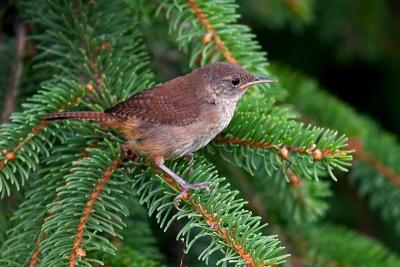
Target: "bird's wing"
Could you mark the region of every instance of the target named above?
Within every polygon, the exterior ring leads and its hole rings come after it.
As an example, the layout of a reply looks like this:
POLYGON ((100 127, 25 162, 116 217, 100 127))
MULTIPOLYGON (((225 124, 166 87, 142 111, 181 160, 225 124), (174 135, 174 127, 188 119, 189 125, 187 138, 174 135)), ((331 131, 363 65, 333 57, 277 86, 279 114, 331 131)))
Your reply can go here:
POLYGON ((200 116, 200 107, 201 103, 199 97, 191 90, 180 83, 168 83, 145 91, 139 94, 132 96, 126 100, 107 110, 105 112, 124 119, 135 118, 139 119, 145 122, 166 125, 173 125, 180 126, 192 124, 200 116))

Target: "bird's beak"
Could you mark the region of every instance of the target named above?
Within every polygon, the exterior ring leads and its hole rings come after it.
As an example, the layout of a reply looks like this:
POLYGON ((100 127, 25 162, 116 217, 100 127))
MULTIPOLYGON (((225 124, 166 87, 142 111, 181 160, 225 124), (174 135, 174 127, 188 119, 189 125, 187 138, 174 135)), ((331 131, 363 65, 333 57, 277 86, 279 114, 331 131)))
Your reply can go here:
POLYGON ((241 88, 242 89, 244 89, 256 84, 265 83, 273 83, 277 82, 277 80, 267 77, 256 75, 254 75, 254 80, 252 81, 242 85, 241 88))

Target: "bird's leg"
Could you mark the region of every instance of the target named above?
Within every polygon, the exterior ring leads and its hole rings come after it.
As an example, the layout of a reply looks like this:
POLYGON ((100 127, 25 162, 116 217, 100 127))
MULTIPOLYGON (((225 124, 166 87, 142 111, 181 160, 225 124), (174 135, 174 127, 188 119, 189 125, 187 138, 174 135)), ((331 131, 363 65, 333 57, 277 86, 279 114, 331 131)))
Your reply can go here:
POLYGON ((188 161, 189 167, 189 176, 192 176, 193 172, 193 167, 194 157, 194 153, 189 153, 185 155, 187 156, 186 157, 188 161))
POLYGON ((178 184, 179 184, 181 192, 174 198, 174 205, 176 209, 181 210, 178 206, 179 201, 187 194, 190 189, 194 190, 203 189, 207 189, 210 187, 211 183, 207 182, 196 183, 192 184, 188 183, 182 178, 175 173, 164 164, 164 159, 162 158, 156 158, 154 161, 157 167, 158 167, 172 178, 178 184))

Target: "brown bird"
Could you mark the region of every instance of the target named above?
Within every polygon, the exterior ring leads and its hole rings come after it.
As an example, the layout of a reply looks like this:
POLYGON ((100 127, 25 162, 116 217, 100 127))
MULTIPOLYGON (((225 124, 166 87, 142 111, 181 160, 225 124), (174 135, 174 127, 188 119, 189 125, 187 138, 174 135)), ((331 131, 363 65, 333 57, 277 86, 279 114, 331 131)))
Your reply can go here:
POLYGON ((208 188, 210 184, 206 182, 193 184, 189 184, 182 178, 176 174, 164 164, 165 160, 177 158, 186 155, 192 157, 192 153, 205 146, 228 125, 232 118, 237 104, 240 98, 252 84, 275 82, 272 78, 263 77, 251 74, 238 65, 224 62, 217 62, 198 69, 184 76, 178 77, 133 96, 111 108, 102 112, 94 112, 86 111, 55 113, 43 116, 45 121, 72 119, 98 121, 104 126, 116 128, 124 135, 130 150, 150 158, 158 167, 174 179, 181 186, 181 193, 173 200, 176 207, 178 202, 189 189, 201 189, 208 188))

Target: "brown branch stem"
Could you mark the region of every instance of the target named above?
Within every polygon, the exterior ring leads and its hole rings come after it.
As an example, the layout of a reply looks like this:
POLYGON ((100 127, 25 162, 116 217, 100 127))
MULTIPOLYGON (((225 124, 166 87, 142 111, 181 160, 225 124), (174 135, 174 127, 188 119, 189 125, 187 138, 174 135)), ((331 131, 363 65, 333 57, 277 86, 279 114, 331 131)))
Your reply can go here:
MULTIPOLYGON (((0 161, 0 170, 5 167, 7 163, 15 160, 18 153, 26 143, 27 143, 33 138, 41 132, 47 125, 47 123, 43 121, 42 120, 39 124, 32 128, 31 132, 28 133, 25 138, 24 138, 10 151, 0 151, 0 156, 2 152, 3 153, 6 154, 4 158, 0 161)), ((65 104, 63 104, 58 107, 53 111, 51 112, 58 112, 66 109, 67 108, 75 106, 79 104, 82 99, 83 95, 81 94, 69 102, 65 104)))
MULTIPOLYGON (((28 265, 30 267, 37 267, 40 254, 41 244, 42 240, 46 237, 46 232, 41 231, 38 236, 37 241, 36 239, 36 244, 34 252, 32 254, 30 261, 28 265)), ((86 158, 90 156, 89 155, 88 148, 93 148, 97 147, 98 143, 97 139, 87 147, 86 147, 82 150, 81 157, 78 158, 81 160, 86 158)), ((48 211, 47 210, 47 214, 44 219, 43 218, 43 224, 52 213, 48 211)), ((52 204, 54 204, 58 202, 60 198, 56 197, 52 202, 52 204)))
POLYGON ((359 138, 353 138, 349 140, 349 149, 355 150, 355 154, 354 152, 355 157, 360 159, 373 168, 379 173, 383 176, 389 179, 396 187, 400 187, 400 175, 396 171, 379 160, 372 154, 367 152, 363 149, 362 140, 359 138))
POLYGON ((316 160, 321 160, 325 157, 337 157, 344 156, 347 154, 344 152, 334 152, 328 149, 326 150, 321 150, 317 148, 315 144, 307 148, 302 148, 293 146, 283 145, 274 145, 268 142, 258 141, 243 139, 236 137, 229 137, 227 138, 220 135, 213 140, 214 143, 219 144, 241 145, 246 146, 251 148, 264 149, 270 149, 274 150, 279 151, 281 158, 287 159, 291 152, 299 154, 307 154, 312 156, 316 160))
POLYGON ((93 210, 95 204, 105 186, 107 182, 110 178, 114 170, 115 170, 119 167, 121 163, 120 158, 111 164, 103 173, 103 175, 101 179, 92 192, 87 201, 79 222, 72 247, 72 251, 70 255, 69 267, 76 267, 77 256, 85 256, 85 250, 81 246, 82 241, 84 236, 84 231, 87 223, 93 210))
MULTIPOLYGON (((48 125, 44 122, 40 122, 38 125, 33 128, 29 134, 10 151, 5 152, 6 155, 5 158, 0 161, 0 169, 2 169, 7 163, 16 159, 16 156, 20 149, 35 136, 48 125)), ((99 94, 100 94, 103 86, 104 86, 101 74, 101 67, 97 64, 89 50, 91 50, 87 47, 85 50, 89 60, 91 69, 95 78, 95 84, 99 94)), ((84 95, 80 95, 75 98, 69 102, 61 105, 51 112, 59 112, 71 107, 75 106, 80 103, 84 95)), ((100 48, 97 46, 92 49, 98 53, 102 49, 108 49, 110 45, 106 40, 100 48)), ((93 85, 90 82, 85 85, 86 92, 87 90, 89 97, 94 91, 93 85)), ((18 51, 21 50, 21 54, 22 56, 23 50, 23 44, 26 43, 21 41, 20 43, 24 43, 18 45, 18 51)), ((12 111, 12 107, 11 109, 5 109, 9 111, 7 118, 12 111)), ((22 65, 22 57, 20 55, 21 61, 20 59, 22 65)), ((23 64, 21 70, 21 76, 23 64)), ((16 93, 16 90, 12 91, 16 93)), ((13 105, 9 104, 13 107, 13 105)))
MULTIPOLYGON (((210 211, 201 203, 191 194, 187 193, 183 199, 187 203, 193 207, 194 211, 203 217, 205 221, 217 234, 223 241, 234 249, 238 255, 240 255, 248 264, 245 266, 252 267, 272 267, 276 265, 275 263, 265 264, 264 262, 258 263, 256 262, 250 252, 246 250, 240 242, 235 239, 235 232, 234 228, 229 231, 224 227, 220 223, 210 211)), ((179 186, 167 174, 163 173, 161 177, 166 180, 167 183, 173 187, 179 190, 179 186)), ((159 170, 155 172, 160 173, 159 170)))
POLYGON ((203 39, 203 42, 206 43, 212 41, 214 42, 216 47, 225 57, 229 62, 234 64, 238 64, 238 62, 237 61, 229 50, 219 36, 219 35, 216 30, 207 18, 205 14, 195 0, 187 0, 189 7, 192 9, 200 23, 204 26, 206 32, 207 32, 203 39))
POLYGON ((191 203, 193 206, 195 211, 199 214, 203 216, 206 222, 220 237, 224 242, 233 247, 237 254, 241 256, 248 264, 247 266, 252 267, 274 266, 277 264, 273 263, 267 265, 263 262, 259 263, 256 262, 250 252, 246 251, 244 247, 234 238, 235 234, 235 230, 231 229, 229 232, 227 228, 220 225, 220 222, 216 219, 214 215, 209 212, 203 205, 195 200, 195 198, 191 198, 191 203))
POLYGON ((31 267, 36 267, 38 266, 38 262, 40 254, 40 244, 42 240, 42 236, 40 234, 37 239, 35 249, 32 255, 28 266, 31 267))

